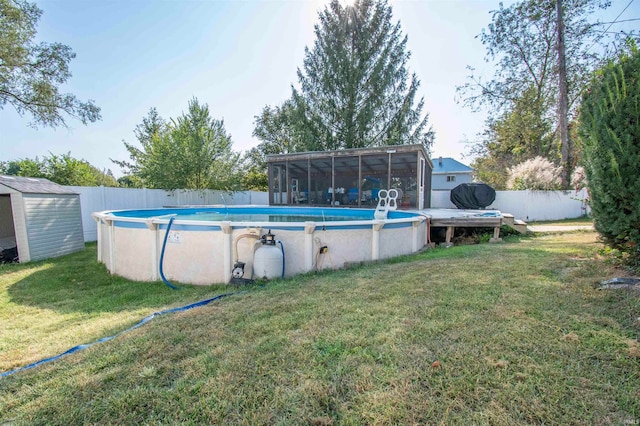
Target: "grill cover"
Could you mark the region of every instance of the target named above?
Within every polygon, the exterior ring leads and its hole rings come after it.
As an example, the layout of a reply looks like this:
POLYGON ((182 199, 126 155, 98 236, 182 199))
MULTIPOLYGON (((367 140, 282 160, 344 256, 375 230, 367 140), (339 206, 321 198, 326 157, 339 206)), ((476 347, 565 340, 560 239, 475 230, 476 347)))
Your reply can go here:
POLYGON ((450 201, 460 209, 483 209, 494 202, 496 194, 494 189, 489 185, 482 183, 463 183, 452 189, 450 195, 450 201))

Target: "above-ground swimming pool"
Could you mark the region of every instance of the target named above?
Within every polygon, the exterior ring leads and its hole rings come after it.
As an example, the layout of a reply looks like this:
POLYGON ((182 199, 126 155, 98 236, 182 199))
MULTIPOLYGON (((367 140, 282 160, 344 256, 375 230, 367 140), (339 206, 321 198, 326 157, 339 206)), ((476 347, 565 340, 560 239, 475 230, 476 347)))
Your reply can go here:
POLYGON ((253 270, 264 261, 278 269, 278 276, 292 276, 300 273, 328 268, 340 268, 349 263, 383 259, 416 252, 427 243, 427 225, 425 216, 417 212, 389 211, 386 219, 374 219, 374 209, 271 207, 246 206, 238 207, 216 206, 141 210, 106 211, 92 214, 98 223, 98 259, 113 274, 140 281, 158 281, 162 269, 167 280, 176 282, 203 285, 230 282, 232 275, 238 278, 261 278, 262 273, 254 277, 253 270), (259 239, 270 231, 277 245, 267 254, 265 239, 259 239), (243 274, 236 268, 240 263, 244 266, 243 274))

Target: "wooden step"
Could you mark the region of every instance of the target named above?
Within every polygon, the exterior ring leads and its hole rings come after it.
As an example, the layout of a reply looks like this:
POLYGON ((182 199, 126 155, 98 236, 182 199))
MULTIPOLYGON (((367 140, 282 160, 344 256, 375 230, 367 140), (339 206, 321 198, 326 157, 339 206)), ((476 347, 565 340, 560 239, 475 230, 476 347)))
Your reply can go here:
POLYGON ((508 213, 502 213, 502 225, 506 225, 520 233, 524 234, 528 232, 527 223, 521 220, 515 219, 513 215, 508 213))
POLYGON ((513 225, 515 221, 514 216, 511 214, 506 213, 502 213, 503 222, 502 223, 509 226, 513 225))
POLYGON ((528 233, 527 223, 521 220, 514 220, 513 224, 507 225, 514 229, 518 232, 524 234, 528 233))

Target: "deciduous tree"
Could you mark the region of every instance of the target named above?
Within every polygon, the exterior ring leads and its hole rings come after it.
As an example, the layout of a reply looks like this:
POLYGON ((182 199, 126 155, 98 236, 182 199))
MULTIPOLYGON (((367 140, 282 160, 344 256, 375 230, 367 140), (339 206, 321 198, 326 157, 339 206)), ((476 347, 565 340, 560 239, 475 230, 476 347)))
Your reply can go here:
POLYGON ((543 113, 547 107, 544 99, 537 96, 535 88, 531 87, 523 93, 521 97, 514 102, 513 109, 502 114, 499 118, 487 120, 487 128, 478 141, 472 147, 472 152, 476 158, 472 164, 480 180, 498 189, 504 189, 510 168, 529 159, 540 156, 558 161, 559 147, 553 133, 553 121, 543 113))
POLYGON ((42 12, 35 4, 22 0, 0 0, 0 110, 8 103, 21 115, 28 114, 33 118, 31 125, 35 127, 39 125, 54 127, 66 126, 65 114, 78 119, 84 124, 100 120, 100 108, 91 100, 84 102, 79 100, 72 94, 60 92, 60 86, 67 82, 71 75, 68 64, 76 56, 70 47, 59 43, 35 43, 36 28, 42 12))
POLYGON ((110 170, 101 170, 91 164, 85 160, 76 159, 69 153, 61 155, 50 154, 41 160, 37 157, 34 159, 24 159, 11 161, 0 164, 0 173, 11 175, 41 178, 45 178, 62 185, 77 186, 102 186, 115 187, 119 185, 110 170))
POLYGON ((249 157, 258 169, 266 169, 265 156, 271 154, 279 154, 303 151, 307 148, 302 142, 301 132, 298 132, 295 114, 295 106, 292 100, 287 100, 280 106, 275 107, 265 106, 260 115, 255 117, 255 127, 253 133, 254 136, 261 140, 261 143, 250 151, 249 157))
POLYGON ((294 116, 295 112, 293 101, 287 100, 280 106, 275 107, 265 106, 260 115, 255 117, 253 135, 262 141, 257 146, 249 150, 245 156, 245 162, 247 166, 247 173, 243 181, 243 187, 254 190, 266 190, 268 186, 266 156, 272 154, 279 154, 297 152, 306 150, 300 134, 297 130, 294 116))
POLYGON ((140 148, 125 142, 131 161, 113 161, 124 169, 126 173, 137 179, 146 187, 171 190, 180 189, 209 189, 230 190, 239 189, 244 167, 239 154, 233 151, 231 137, 226 132, 223 121, 211 118, 208 106, 200 104, 196 98, 189 102, 188 112, 167 123, 160 117, 155 109, 151 110, 134 132, 140 144, 140 148))
MULTIPOLYGON (((511 120, 510 131, 503 135, 500 131, 485 133, 488 137, 498 136, 491 143, 500 144, 509 139, 510 143, 520 146, 526 139, 512 141, 510 133, 539 133, 536 127, 544 127, 544 144, 552 148, 541 153, 530 152, 528 159, 540 154, 555 163, 563 163, 564 186, 568 186, 569 171, 576 165, 578 159, 570 154, 578 154, 569 139, 563 153, 558 131, 559 70, 558 65, 558 10, 562 11, 564 26, 564 49, 566 60, 566 79, 562 79, 567 86, 569 122, 574 117, 581 93, 589 78, 591 71, 601 62, 602 46, 611 40, 602 30, 602 26, 589 20, 596 10, 608 7, 611 2, 604 0, 562 0, 559 10, 557 0, 522 0, 508 7, 501 6, 493 12, 492 21, 479 36, 487 51, 486 61, 496 64, 495 74, 489 79, 483 79, 470 67, 471 72, 466 83, 458 88, 458 93, 463 104, 474 109, 487 108, 490 114, 489 124, 504 120, 516 114, 523 114, 529 118, 518 123, 511 120), (551 135, 556 141, 550 141, 551 135)), ((511 167, 525 159, 519 158, 506 167, 511 167)), ((479 144, 486 144, 488 140, 480 138, 479 144)), ((522 146, 522 150, 527 151, 528 146, 522 146)))

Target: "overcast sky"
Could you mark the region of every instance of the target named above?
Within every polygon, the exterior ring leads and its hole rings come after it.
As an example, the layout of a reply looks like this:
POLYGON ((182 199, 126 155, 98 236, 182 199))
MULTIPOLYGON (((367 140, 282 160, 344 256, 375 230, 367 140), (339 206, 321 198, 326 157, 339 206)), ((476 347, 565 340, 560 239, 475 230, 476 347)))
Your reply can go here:
MULTIPOLYGON (((70 65, 73 76, 63 89, 83 100, 92 99, 102 110, 102 120, 85 126, 72 119, 68 119, 69 129, 29 128, 29 116, 20 117, 9 104, 0 111, 0 161, 71 152, 72 157, 83 159, 100 168, 110 168, 117 177, 123 173, 109 159, 124 160, 129 158, 122 141, 135 143, 134 128, 153 106, 164 119, 174 118, 186 111, 188 102, 193 97, 208 104, 213 118, 224 119, 227 132, 231 134, 235 150, 244 151, 260 143, 252 135, 254 119, 265 105, 277 106, 290 96, 292 84, 297 85, 296 69, 302 66, 305 46, 312 47, 314 39, 313 27, 317 20, 317 13, 329 1, 257 1, 43 0, 36 3, 44 11, 38 28, 38 40, 68 44, 77 55, 70 65)), ((467 163, 465 141, 482 130, 485 115, 467 110, 455 102, 455 87, 464 83, 469 64, 488 77, 492 72, 492 65, 484 62, 485 50, 476 36, 491 20, 490 11, 498 8, 499 2, 492 0, 396 0, 391 2, 395 20, 399 20, 412 55, 408 68, 421 80, 419 95, 425 98, 425 107, 436 135, 432 156, 450 156, 467 163)), ((613 0, 611 8, 600 16, 604 20, 612 20, 629 4, 629 0, 613 0)), ((640 1, 635 0, 619 19, 640 18, 640 1)), ((637 27, 638 21, 612 27, 610 31, 637 27)))

